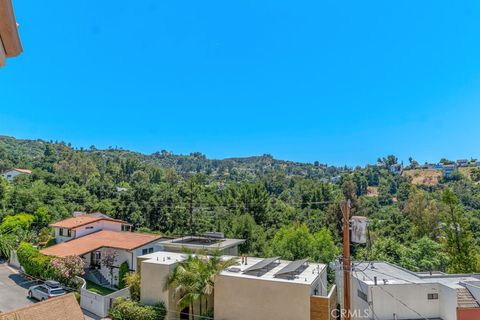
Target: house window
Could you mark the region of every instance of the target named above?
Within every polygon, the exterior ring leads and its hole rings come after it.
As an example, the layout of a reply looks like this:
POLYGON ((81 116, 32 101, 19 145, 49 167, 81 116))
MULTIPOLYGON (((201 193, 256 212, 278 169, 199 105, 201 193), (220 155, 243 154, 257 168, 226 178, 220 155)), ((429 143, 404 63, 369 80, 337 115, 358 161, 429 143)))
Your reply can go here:
POLYGON ((438 300, 438 293, 429 293, 427 297, 428 297, 428 300, 438 300))
POLYGON ((59 231, 59 235, 62 236, 64 235, 63 230, 63 228, 60 228, 59 231))
POLYGON ((153 247, 151 248, 142 249, 142 255, 148 254, 149 253, 153 253, 153 247))
POLYGON ((95 227, 91 226, 87 226, 87 227, 84 228, 86 229, 92 229, 95 227))
POLYGON ((122 225, 121 227, 121 231, 130 231, 130 225, 122 225))
POLYGON ((366 302, 368 302, 368 299, 367 294, 360 290, 357 290, 357 293, 358 297, 366 302))
POLYGON ((71 229, 67 229, 67 236, 70 237, 72 236, 72 233, 71 229))

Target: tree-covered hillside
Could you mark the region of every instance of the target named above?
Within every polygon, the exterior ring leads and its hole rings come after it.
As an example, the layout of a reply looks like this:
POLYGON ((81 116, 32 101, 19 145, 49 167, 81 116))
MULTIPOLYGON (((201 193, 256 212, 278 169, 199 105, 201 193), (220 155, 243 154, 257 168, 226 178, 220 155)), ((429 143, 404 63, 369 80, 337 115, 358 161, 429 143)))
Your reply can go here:
POLYGON ((258 157, 212 160, 199 153, 187 155, 175 155, 165 151, 147 155, 120 149, 98 150, 94 147, 76 150, 67 144, 34 140, 20 140, 8 137, 0 137, 0 172, 15 167, 31 169, 33 174, 19 176, 12 183, 0 178, 0 244, 17 222, 25 223, 37 233, 50 222, 69 216, 75 211, 99 211, 130 222, 139 230, 175 235, 194 234, 215 230, 224 232, 227 236, 247 239, 241 250, 247 253, 267 256, 277 254, 289 259, 308 257, 313 260, 327 262, 332 261, 339 252, 341 229, 340 202, 346 198, 352 199, 352 214, 366 216, 370 219, 369 245, 355 245, 352 252, 359 259, 380 259, 394 262, 411 269, 426 271, 436 269, 453 272, 480 271, 478 248, 480 244, 480 186, 470 178, 457 173, 448 180, 441 180, 439 184, 425 186, 413 184, 411 176, 392 174, 389 169, 398 160, 393 156, 383 158, 375 165, 354 169, 330 167, 317 163, 309 164, 277 160, 268 155, 258 157))

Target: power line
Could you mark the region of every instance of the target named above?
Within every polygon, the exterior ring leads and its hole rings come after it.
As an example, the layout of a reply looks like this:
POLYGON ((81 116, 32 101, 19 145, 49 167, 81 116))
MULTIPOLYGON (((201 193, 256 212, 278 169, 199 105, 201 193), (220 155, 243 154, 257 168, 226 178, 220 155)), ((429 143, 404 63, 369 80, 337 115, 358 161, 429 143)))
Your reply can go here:
MULTIPOLYGON (((424 316, 420 313, 414 309, 410 307, 404 302, 398 298, 397 298, 391 293, 385 289, 384 289, 382 285, 378 286, 375 287, 377 287, 386 293, 398 302, 408 309, 416 314, 420 317, 425 320, 430 320, 424 316)), ((362 273, 368 278, 371 280, 369 281, 374 281, 363 271, 359 271, 362 273)), ((372 306, 373 304, 373 299, 372 301, 372 306)))

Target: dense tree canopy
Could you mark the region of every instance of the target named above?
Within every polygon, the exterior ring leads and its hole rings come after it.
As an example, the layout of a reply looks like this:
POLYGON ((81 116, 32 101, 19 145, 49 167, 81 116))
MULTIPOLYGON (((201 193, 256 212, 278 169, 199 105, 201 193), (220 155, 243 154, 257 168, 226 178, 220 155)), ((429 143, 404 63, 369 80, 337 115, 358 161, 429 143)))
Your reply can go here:
POLYGON ((289 259, 306 258, 317 261, 329 262, 338 256, 341 243, 342 215, 338 204, 347 197, 352 201, 352 214, 369 217, 368 245, 355 245, 352 252, 357 259, 383 259, 412 269, 425 271, 436 269, 452 272, 480 271, 478 249, 480 242, 480 186, 476 183, 479 169, 472 169, 470 174, 464 172, 452 179, 441 179, 438 184, 414 184, 411 176, 393 174, 388 167, 399 163, 395 156, 382 157, 376 165, 354 168, 326 166, 319 163, 308 164, 277 160, 268 155, 258 157, 217 160, 209 160, 203 154, 175 155, 165 150, 149 155, 145 155, 120 149, 75 149, 64 143, 24 140, 0 137, 0 171, 16 167, 32 169, 32 175, 22 175, 9 182, 0 178, 0 254, 6 255, 7 249, 30 237, 21 230, 38 234, 53 221, 70 216, 75 211, 99 211, 120 219, 127 220, 139 229, 171 235, 200 234, 207 231, 222 231, 229 237, 241 238, 247 241, 239 248, 244 253, 266 256, 276 254, 289 259))

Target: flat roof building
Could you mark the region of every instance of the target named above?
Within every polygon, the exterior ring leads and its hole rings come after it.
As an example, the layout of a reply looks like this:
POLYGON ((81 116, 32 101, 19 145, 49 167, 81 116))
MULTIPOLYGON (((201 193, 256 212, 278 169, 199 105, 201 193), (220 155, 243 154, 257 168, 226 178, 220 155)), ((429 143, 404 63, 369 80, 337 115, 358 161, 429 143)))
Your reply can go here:
MULTIPOLYGON (((214 318, 219 320, 262 319, 274 319, 281 320, 296 319, 300 320, 331 319, 318 316, 314 311, 312 316, 312 306, 318 306, 317 300, 321 299, 322 303, 328 300, 327 281, 327 270, 326 265, 318 263, 310 263, 305 260, 293 261, 281 260, 277 257, 270 258, 236 257, 225 255, 224 259, 236 258, 237 264, 223 271, 216 277, 215 284, 214 296, 207 299, 211 305, 213 299, 214 311, 214 318), (312 299, 317 299, 312 303, 312 299)), ((186 259, 189 255, 181 253, 161 251, 139 257, 141 274, 141 302, 148 304, 153 304, 163 301, 169 310, 177 310, 173 289, 165 290, 165 284, 169 273, 173 271, 177 263, 186 259)), ((169 314, 170 319, 177 319, 178 314, 169 314)), ((330 311, 326 310, 322 313, 328 315, 330 311)), ((329 307, 336 303, 327 303, 329 307)), ((198 306, 193 308, 199 310, 198 306)))
MULTIPOLYGON (((351 303, 353 315, 352 319, 398 320, 407 319, 411 320, 420 319, 461 320, 480 319, 480 274, 447 274, 440 272, 413 272, 387 262, 373 261, 369 262, 355 263, 351 275, 351 303)), ((337 273, 339 300, 341 301, 343 282, 342 272, 337 273)))

